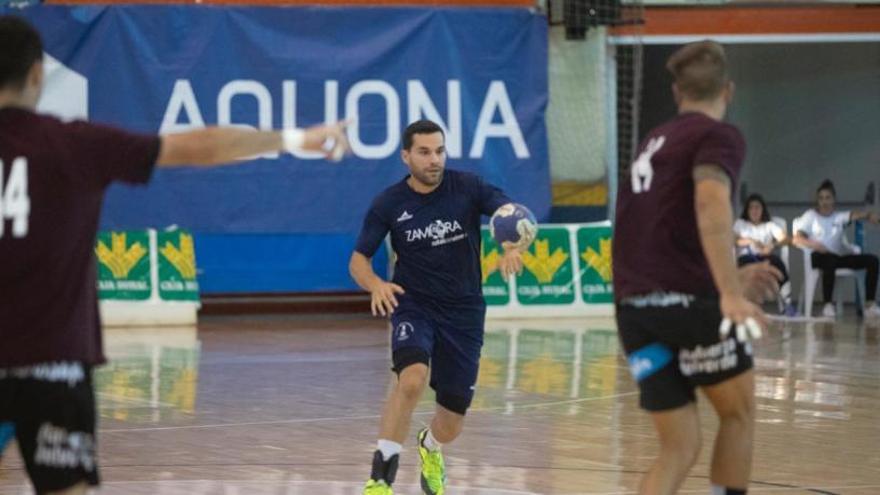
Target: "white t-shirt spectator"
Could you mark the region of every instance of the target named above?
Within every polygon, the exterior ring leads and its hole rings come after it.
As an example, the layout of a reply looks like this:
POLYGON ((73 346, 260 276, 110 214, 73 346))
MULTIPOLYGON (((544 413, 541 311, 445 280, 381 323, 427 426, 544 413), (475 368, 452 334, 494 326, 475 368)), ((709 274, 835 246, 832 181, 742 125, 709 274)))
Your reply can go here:
MULTIPOLYGON (((733 225, 734 232, 738 238, 744 238, 756 241, 765 245, 769 245, 777 241, 781 241, 785 237, 785 233, 781 227, 772 221, 756 224, 739 218, 733 225)), ((751 246, 740 246, 738 250, 738 255, 741 256, 760 254, 751 246)))
POLYGON ((848 255, 854 253, 851 247, 845 239, 845 229, 851 220, 851 211, 835 212, 827 216, 820 215, 814 208, 805 212, 795 223, 795 231, 800 231, 806 233, 808 238, 822 243, 831 253, 839 255, 848 255))

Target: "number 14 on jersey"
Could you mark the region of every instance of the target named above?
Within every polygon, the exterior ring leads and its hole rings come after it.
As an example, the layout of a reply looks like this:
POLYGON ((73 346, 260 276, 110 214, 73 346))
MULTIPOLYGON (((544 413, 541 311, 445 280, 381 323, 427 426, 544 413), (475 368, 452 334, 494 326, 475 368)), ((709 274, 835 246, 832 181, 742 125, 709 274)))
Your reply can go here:
POLYGON ((6 164, 0 159, 0 239, 4 236, 7 219, 12 221, 11 235, 15 238, 24 238, 28 232, 28 222, 30 210, 30 200, 28 194, 28 166, 27 159, 22 156, 11 161, 8 177, 4 182, 6 175, 6 164))

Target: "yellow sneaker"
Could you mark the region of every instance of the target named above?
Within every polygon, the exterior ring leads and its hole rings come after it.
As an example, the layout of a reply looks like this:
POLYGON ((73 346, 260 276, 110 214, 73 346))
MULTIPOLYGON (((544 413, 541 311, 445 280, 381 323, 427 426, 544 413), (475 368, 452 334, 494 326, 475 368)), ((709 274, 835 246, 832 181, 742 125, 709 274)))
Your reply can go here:
POLYGON ((393 495, 393 491, 391 487, 383 480, 376 480, 370 479, 365 486, 363 491, 363 495, 393 495))
POLYGON ((432 451, 423 446, 424 440, 428 432, 427 427, 419 432, 418 437, 418 448, 421 460, 421 486, 425 495, 444 495, 446 482, 447 480, 446 476, 444 459, 440 450, 432 451))

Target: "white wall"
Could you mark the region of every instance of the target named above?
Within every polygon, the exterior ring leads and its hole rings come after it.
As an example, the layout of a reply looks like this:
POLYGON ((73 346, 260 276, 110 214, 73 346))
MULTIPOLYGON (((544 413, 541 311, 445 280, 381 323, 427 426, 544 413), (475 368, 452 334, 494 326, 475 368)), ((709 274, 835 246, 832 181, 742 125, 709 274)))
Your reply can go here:
POLYGON ((589 182, 599 181, 606 176, 606 134, 605 53, 606 28, 589 29, 586 40, 566 41, 564 26, 550 27, 549 52, 549 85, 550 99, 546 120, 548 132, 551 172, 554 181, 563 180, 589 182))

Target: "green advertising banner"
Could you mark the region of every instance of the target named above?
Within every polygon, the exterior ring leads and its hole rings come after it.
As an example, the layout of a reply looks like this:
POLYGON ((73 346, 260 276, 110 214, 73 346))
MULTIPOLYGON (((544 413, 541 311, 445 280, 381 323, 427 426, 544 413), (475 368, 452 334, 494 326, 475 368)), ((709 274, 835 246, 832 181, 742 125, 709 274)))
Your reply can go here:
POLYGON ((578 254, 582 268, 581 285, 584 303, 613 303, 613 297, 611 247, 612 231, 611 227, 587 227, 578 229, 577 234, 578 254))
POLYGON ((546 305, 569 304, 575 302, 575 294, 572 269, 572 253, 568 228, 541 228, 536 239, 527 252, 523 254, 524 272, 517 277, 517 298, 521 305, 546 305))
POLYGON ((501 254, 500 248, 491 236, 487 229, 483 229, 481 233, 482 238, 481 251, 482 287, 484 298, 487 305, 507 305, 510 301, 510 293, 508 283, 504 281, 498 268, 498 264, 501 254))
POLYGON ((152 289, 150 275, 149 236, 146 231, 129 231, 125 232, 102 232, 98 235, 95 251, 98 262, 98 291, 100 299, 129 300, 145 300, 150 297, 152 289))
POLYGON ((175 231, 157 233, 158 260, 158 279, 159 295, 161 299, 175 301, 199 301, 199 287, 196 278, 196 269, 193 239, 192 235, 184 231, 177 230, 175 231))

